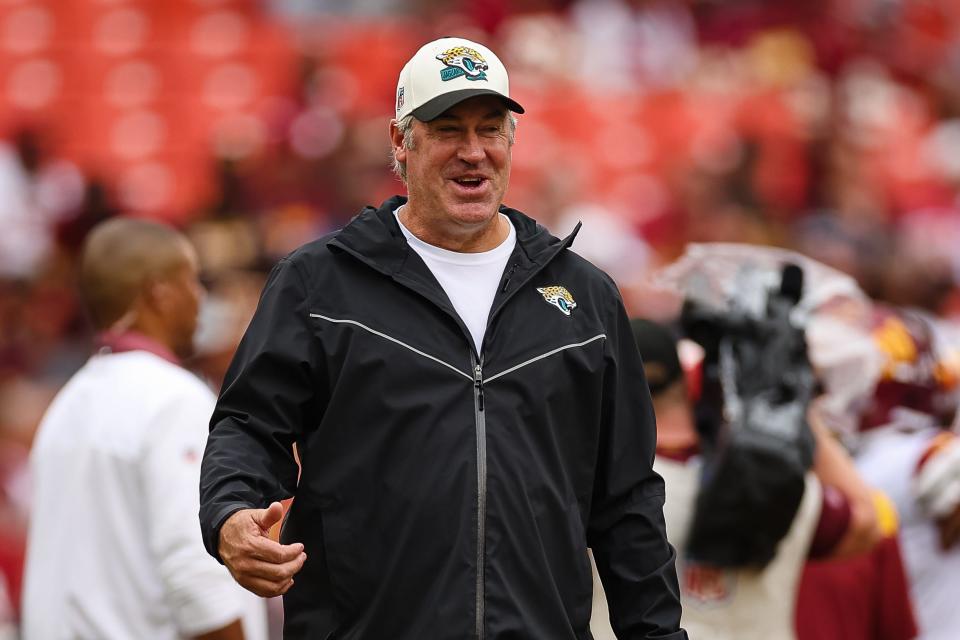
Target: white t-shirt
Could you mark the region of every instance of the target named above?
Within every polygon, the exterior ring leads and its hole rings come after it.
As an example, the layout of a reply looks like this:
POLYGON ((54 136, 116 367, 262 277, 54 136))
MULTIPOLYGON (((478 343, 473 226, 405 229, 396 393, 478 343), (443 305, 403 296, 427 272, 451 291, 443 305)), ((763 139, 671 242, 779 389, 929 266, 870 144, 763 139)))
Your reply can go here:
POLYGON ((516 231, 510 220, 501 214, 508 223, 509 229, 508 236, 500 245, 489 251, 477 253, 463 253, 446 250, 422 241, 403 225, 399 217, 400 207, 393 212, 409 245, 423 260, 443 288, 454 308, 470 332, 478 353, 480 353, 490 311, 502 275, 516 244, 516 231))
POLYGON ((210 390, 192 374, 145 350, 93 356, 57 395, 41 422, 30 460, 34 489, 23 594, 23 634, 31 640, 112 639, 172 640, 217 629, 242 616, 247 639, 266 639, 266 610, 264 601, 243 590, 203 548, 198 521, 200 465, 215 399, 210 390))

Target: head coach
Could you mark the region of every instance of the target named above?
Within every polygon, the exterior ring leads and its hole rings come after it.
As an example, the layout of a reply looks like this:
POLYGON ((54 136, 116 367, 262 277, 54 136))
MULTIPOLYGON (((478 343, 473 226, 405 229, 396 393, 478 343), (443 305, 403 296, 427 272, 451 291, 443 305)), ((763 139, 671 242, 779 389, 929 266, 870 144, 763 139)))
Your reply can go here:
POLYGON ((576 232, 561 241, 521 212, 500 205, 509 181, 518 103, 510 98, 506 68, 488 48, 462 38, 443 38, 421 47, 399 74, 395 119, 389 123, 395 168, 410 194, 364 210, 340 231, 306 244, 276 264, 226 378, 215 412, 202 466, 200 519, 207 550, 226 564, 240 584, 261 595, 284 594, 285 638, 364 640, 525 638, 539 640, 590 638, 592 579, 587 547, 592 547, 609 600, 613 627, 620 639, 684 638, 673 554, 663 524, 664 483, 652 470, 656 428, 649 395, 636 382, 644 371, 617 288, 609 277, 568 249, 576 232), (265 533, 281 516, 280 499, 295 498, 276 544, 265 533))

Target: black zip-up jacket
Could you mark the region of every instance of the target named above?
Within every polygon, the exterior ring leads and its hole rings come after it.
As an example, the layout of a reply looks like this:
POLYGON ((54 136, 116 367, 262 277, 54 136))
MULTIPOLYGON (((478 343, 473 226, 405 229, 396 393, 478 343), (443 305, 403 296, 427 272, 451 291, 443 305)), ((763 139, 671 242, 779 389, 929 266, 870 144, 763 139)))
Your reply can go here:
POLYGON ((494 300, 480 354, 438 282, 405 240, 392 212, 406 200, 396 197, 364 211, 340 231, 298 249, 275 266, 224 382, 202 464, 200 521, 207 550, 216 557, 222 521, 239 508, 262 508, 275 500, 296 497, 282 528, 282 542, 302 542, 309 558, 284 599, 285 637, 317 640, 590 639, 592 576, 586 547, 592 547, 608 598, 614 628, 620 639, 683 638, 673 549, 667 543, 662 513, 664 484, 652 469, 656 427, 640 359, 617 288, 608 276, 568 249, 574 235, 560 241, 522 213, 502 207, 517 230, 517 243, 494 300), (550 303, 548 287, 565 287, 576 303, 550 303), (291 451, 296 442, 302 474, 291 451))

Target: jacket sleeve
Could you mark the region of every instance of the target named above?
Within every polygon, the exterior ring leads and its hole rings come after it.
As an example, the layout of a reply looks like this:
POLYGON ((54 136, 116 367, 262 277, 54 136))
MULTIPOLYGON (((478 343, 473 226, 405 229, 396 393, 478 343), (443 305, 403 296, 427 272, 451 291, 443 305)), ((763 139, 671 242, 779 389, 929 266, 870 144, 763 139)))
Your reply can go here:
POLYGON ((319 371, 318 346, 310 327, 309 304, 303 278, 296 264, 284 258, 274 268, 267 281, 257 308, 228 370, 210 424, 210 432, 202 462, 200 485, 200 520, 204 543, 208 552, 219 560, 218 545, 220 527, 231 514, 242 508, 260 508, 293 495, 297 484, 298 468, 293 452, 293 444, 309 425, 315 425, 319 420, 321 401, 317 398, 323 373, 319 371))
POLYGON ((662 478, 652 470, 656 440, 655 419, 640 357, 619 295, 615 293, 616 307, 608 324, 600 448, 588 532, 588 538, 607 597, 612 627, 619 640, 664 639, 677 640, 688 638, 680 626, 681 609, 674 551, 667 541, 663 514, 664 486, 662 478))

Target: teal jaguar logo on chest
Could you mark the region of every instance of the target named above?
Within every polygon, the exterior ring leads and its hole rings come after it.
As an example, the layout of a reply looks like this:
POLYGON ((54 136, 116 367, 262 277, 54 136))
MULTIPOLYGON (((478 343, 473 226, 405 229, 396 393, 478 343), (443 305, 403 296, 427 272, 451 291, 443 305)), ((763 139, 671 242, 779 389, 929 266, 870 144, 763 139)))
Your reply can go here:
POLYGON ((555 307, 566 316, 570 316, 573 309, 578 306, 571 294, 565 287, 557 285, 553 285, 541 288, 538 286, 537 291, 542 295, 545 302, 555 307))

